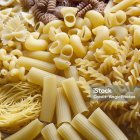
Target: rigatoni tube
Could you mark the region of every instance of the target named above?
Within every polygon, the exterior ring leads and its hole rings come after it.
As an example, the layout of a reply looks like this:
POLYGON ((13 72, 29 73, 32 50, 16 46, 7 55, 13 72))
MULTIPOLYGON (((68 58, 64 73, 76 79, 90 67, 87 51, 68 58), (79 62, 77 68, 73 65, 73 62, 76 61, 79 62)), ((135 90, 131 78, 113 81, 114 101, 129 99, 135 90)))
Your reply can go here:
POLYGON ((79 135, 74 128, 69 124, 67 123, 62 124, 60 127, 59 127, 57 131, 58 131, 58 132, 62 137, 64 140, 82 140, 82 137, 81 139, 79 135))
POLYGON ((52 123, 48 125, 47 125, 42 129, 41 134, 42 134, 44 139, 47 140, 61 140, 61 138, 59 134, 56 129, 55 125, 52 123))
POLYGON ((23 128, 17 132, 6 138, 5 140, 33 140, 35 137, 36 139, 36 137, 40 132, 43 127, 44 127, 43 123, 42 123, 37 119, 33 121, 23 128))
POLYGON ((108 139, 109 140, 128 140, 128 139, 119 128, 104 112, 99 108, 97 108, 92 114, 89 118, 89 121, 97 127, 108 139))
POLYGON ((57 124, 57 126, 61 125, 63 123, 67 123, 65 122, 70 123, 71 121, 71 114, 70 107, 65 94, 63 88, 59 87, 61 88, 56 89, 58 90, 57 96, 56 109, 57 124))
POLYGON ((39 60, 26 57, 22 57, 24 56, 21 57, 18 59, 17 66, 21 67, 25 67, 26 70, 29 70, 33 67, 39 68, 39 69, 53 73, 57 72, 56 71, 56 69, 55 65, 47 62, 41 61, 39 60))
POLYGON ((74 78, 68 78, 70 79, 63 80, 62 83, 64 90, 68 99, 74 114, 77 115, 75 114, 82 113, 86 113, 88 110, 85 103, 80 91, 74 78))
POLYGON ((55 110, 56 103, 57 91, 57 85, 56 76, 51 76, 47 77, 44 77, 43 84, 42 102, 42 106, 40 116, 40 120, 45 122, 48 123, 46 122, 51 122, 53 119, 54 114, 55 110))
POLYGON ((98 140, 107 140, 105 136, 93 125, 89 122, 87 118, 81 114, 79 114, 75 116, 71 123, 72 126, 88 140, 95 140, 93 139, 98 140))

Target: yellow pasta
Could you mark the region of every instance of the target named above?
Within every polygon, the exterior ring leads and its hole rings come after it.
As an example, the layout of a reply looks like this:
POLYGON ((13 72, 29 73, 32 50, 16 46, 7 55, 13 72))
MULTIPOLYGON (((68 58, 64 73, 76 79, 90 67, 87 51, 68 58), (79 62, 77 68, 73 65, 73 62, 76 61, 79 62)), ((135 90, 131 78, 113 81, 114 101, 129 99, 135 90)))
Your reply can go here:
POLYGON ((82 28, 85 24, 85 22, 83 18, 77 17, 76 20, 75 26, 74 27, 79 29, 83 29, 82 28))
POLYGON ((23 128, 17 132, 10 136, 5 139, 6 140, 23 140, 28 139, 33 140, 35 137, 36 139, 36 137, 40 132, 43 127, 44 127, 43 123, 42 123, 37 119, 33 121, 23 128))
POLYGON ((79 36, 77 35, 73 35, 71 36, 70 37, 70 44, 72 45, 73 49, 74 52, 77 57, 79 57, 83 58, 86 54, 86 49, 84 45, 82 43, 79 36))
POLYGON ((40 22, 37 22, 35 25, 34 29, 36 29, 34 30, 40 33, 44 32, 43 31, 44 25, 45 27, 44 23, 40 22))
POLYGON ((85 16, 86 17, 89 19, 93 27, 94 28, 98 26, 104 25, 104 17, 102 16, 103 15, 98 12, 93 10, 91 10, 87 12, 85 16), (94 20, 93 21, 93 19, 94 19, 94 20), (96 22, 95 23, 95 21, 96 21, 96 22))
POLYGON ((29 51, 43 51, 47 49, 48 44, 45 40, 41 39, 35 39, 31 34, 26 40, 24 44, 25 48, 29 51))
POLYGON ((121 139, 125 140, 129 140, 128 139, 119 128, 104 112, 99 108, 97 108, 92 114, 89 118, 89 121, 97 127, 109 140, 123 140, 121 139))
POLYGON ((129 7, 126 12, 127 15, 132 16, 140 16, 140 7, 129 7))
POLYGON ((57 85, 56 76, 51 76, 47 77, 44 77, 43 83, 43 87, 42 102, 42 106, 41 110, 40 117, 39 117, 41 121, 48 123, 48 122, 52 122, 55 110, 56 101, 57 93, 57 85))
POLYGON ((62 124, 60 127, 59 127, 57 131, 58 131, 58 132, 62 137, 63 139, 68 140, 82 140, 82 139, 79 135, 71 125, 67 123, 62 124))
POLYGON ((44 139, 47 140, 61 140, 61 138, 56 129, 55 125, 52 123, 48 125, 47 125, 41 130, 41 134, 42 134, 44 139))
POLYGON ((58 28, 57 30, 55 27, 50 27, 49 34, 49 38, 51 41, 55 41, 57 39, 55 37, 57 33, 61 32, 62 31, 58 28))
POLYGON ((76 80, 78 80, 79 79, 78 72, 76 68, 76 66, 70 66, 70 67, 64 70, 65 77, 69 78, 72 77, 76 80))
POLYGON ((100 140, 107 140, 105 136, 93 125, 89 122, 87 118, 81 114, 79 114, 75 116, 72 121, 71 124, 79 133, 87 139, 90 140, 95 140, 93 139, 100 140))
POLYGON ((88 110, 85 103, 80 91, 74 78, 70 78, 68 79, 67 79, 63 81, 62 82, 63 87, 65 92, 70 104, 74 114, 77 115, 75 114, 82 113, 87 113, 88 111, 88 110))
POLYGON ((87 26, 91 31, 92 27, 92 24, 89 18, 85 17, 84 18, 84 25, 87 26))
POLYGON ((135 17, 133 16, 129 18, 130 25, 131 24, 140 25, 140 18, 139 17, 135 17))
POLYGON ((70 36, 75 34, 76 35, 80 36, 80 34, 81 30, 77 28, 72 28, 74 29, 70 29, 68 32, 69 37, 70 36))
POLYGON ((61 88, 58 88, 57 98, 56 107, 56 114, 57 122, 57 126, 59 126, 64 123, 70 123, 71 121, 71 112, 70 107, 64 92, 63 88, 59 87, 61 88))
POLYGON ((109 0, 109 1, 106 6, 104 10, 104 14, 108 13, 110 9, 110 8, 114 7, 112 6, 114 5, 113 0, 109 0))
MULTIPOLYGON (((33 67, 33 69, 32 67, 27 75, 27 79, 28 81, 38 85, 43 86, 43 78, 45 77, 54 75, 54 74, 41 70, 33 67)), ((65 78, 61 76, 56 75, 57 79, 57 85, 61 85, 61 81, 65 80, 65 78)))
POLYGON ((65 24, 67 27, 73 27, 75 25, 76 21, 76 14, 78 10, 77 8, 73 7, 65 7, 61 9, 61 13, 63 16, 65 24))
POLYGON ((45 51, 35 51, 31 52, 27 51, 24 51, 23 53, 25 57, 29 57, 34 59, 38 59, 39 60, 48 62, 52 63, 53 61, 54 56, 49 52, 45 51))
POLYGON ((55 65, 50 63, 39 60, 26 57, 23 57, 23 56, 19 58, 17 64, 17 66, 21 67, 25 67, 27 71, 28 70, 29 70, 33 67, 39 68, 39 69, 53 73, 57 72, 56 71, 55 65))

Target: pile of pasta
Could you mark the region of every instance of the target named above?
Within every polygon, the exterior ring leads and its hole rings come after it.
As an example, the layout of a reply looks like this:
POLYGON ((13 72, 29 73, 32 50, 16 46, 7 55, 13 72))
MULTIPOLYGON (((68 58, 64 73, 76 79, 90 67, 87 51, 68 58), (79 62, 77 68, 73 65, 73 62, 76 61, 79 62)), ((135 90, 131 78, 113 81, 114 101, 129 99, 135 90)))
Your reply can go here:
MULTIPOLYGON (((37 100, 37 111, 34 117, 25 117, 17 118, 13 115, 17 113, 11 111, 10 108, 8 113, 4 111, 6 114, 4 120, 6 123, 12 113, 14 118, 16 122, 25 122, 29 124, 5 139, 10 140, 27 139, 31 140, 36 138, 40 140, 37 136, 41 133, 42 137, 41 139, 54 140, 66 139, 67 140, 86 139, 93 140, 91 139, 103 140, 107 139, 111 140, 115 139, 119 140, 126 139, 136 140, 140 139, 140 104, 139 100, 120 100, 100 101, 92 99, 92 88, 103 86, 116 86, 116 94, 131 95, 135 95, 137 99, 140 97, 139 93, 140 91, 139 84, 140 86, 140 53, 139 48, 140 44, 139 40, 140 36, 140 4, 139 0, 110 0, 104 11, 104 15, 94 10, 88 11, 83 18, 77 16, 77 7, 65 7, 61 9, 63 20, 54 20, 45 25, 41 22, 36 22, 32 13, 23 10, 18 1, 14 1, 10 6, 1 8, 0 13, 0 48, 0 84, 6 86, 9 84, 16 82, 28 82, 43 89, 42 96, 42 104, 37 100)), ((9 95, 4 94, 3 97, 10 98, 9 95)), ((25 103, 30 102, 27 97, 25 103)), ((8 106, 15 107, 8 102, 8 106)), ((0 114, 0 123, 2 116, 4 114, 0 114)), ((14 124, 9 123, 13 129, 14 124)), ((24 109, 19 107, 17 111, 24 109)), ((8 127, 9 132, 10 127, 8 127)))

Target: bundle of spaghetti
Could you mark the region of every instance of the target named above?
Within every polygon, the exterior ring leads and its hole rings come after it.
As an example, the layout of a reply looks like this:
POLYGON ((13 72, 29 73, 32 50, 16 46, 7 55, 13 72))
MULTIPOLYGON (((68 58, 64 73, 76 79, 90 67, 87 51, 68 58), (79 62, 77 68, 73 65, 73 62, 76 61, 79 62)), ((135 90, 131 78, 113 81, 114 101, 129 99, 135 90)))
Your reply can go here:
POLYGON ((49 0, 36 0, 36 3, 39 8, 46 8, 48 5, 49 0))
POLYGON ((47 11, 51 13, 54 12, 55 8, 56 8, 57 0, 49 0, 47 8, 47 11))
POLYGON ((31 121, 38 117, 40 112, 41 106, 41 89, 39 86, 26 82, 19 82, 17 83, 9 83, 0 87, 0 125, 0 129, 2 132, 6 132, 10 133, 14 132, 18 130, 22 127, 26 125, 31 121))
POLYGON ((21 5, 25 8, 31 9, 30 8, 35 4, 34 0, 20 0, 21 5))

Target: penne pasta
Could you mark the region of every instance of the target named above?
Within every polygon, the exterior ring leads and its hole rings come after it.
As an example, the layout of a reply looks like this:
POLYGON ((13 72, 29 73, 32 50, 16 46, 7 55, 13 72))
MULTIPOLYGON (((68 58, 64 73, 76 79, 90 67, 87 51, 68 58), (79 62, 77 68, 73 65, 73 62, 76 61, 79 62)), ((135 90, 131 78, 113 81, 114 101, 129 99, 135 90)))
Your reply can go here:
POLYGON ((22 129, 15 133, 5 139, 6 140, 27 140, 25 139, 30 140, 34 140, 32 139, 36 138, 37 134, 38 136, 41 130, 44 126, 43 123, 42 123, 37 119, 31 122, 26 126, 22 128, 22 129))
POLYGON ((57 122, 57 126, 59 126, 64 123, 70 123, 71 121, 71 112, 70 107, 64 92, 63 88, 59 87, 61 88, 58 88, 57 98, 56 107, 56 114, 57 122))
POLYGON ((40 117, 39 117, 41 121, 48 123, 48 122, 52 122, 55 110, 56 103, 57 91, 57 85, 56 76, 50 76, 48 77, 44 77, 43 84, 42 102, 42 106, 40 114, 40 117))
POLYGON ((108 140, 128 140, 128 139, 119 128, 104 112, 99 108, 97 108, 91 115, 89 118, 89 121, 93 124, 106 136, 108 140))
POLYGON ((56 71, 56 69, 55 65, 50 63, 39 60, 26 57, 23 57, 23 56, 19 58, 17 62, 17 66, 20 67, 25 67, 26 70, 29 70, 33 67, 39 68, 39 69, 53 73, 57 72, 56 71))
POLYGON ((93 125, 89 122, 87 118, 81 114, 79 114, 75 116, 72 121, 71 124, 78 132, 88 140, 95 140, 93 139, 98 140, 107 140, 105 136, 93 125))
POLYGON ((85 103, 80 91, 74 78, 70 78, 68 79, 67 79, 63 81, 62 80, 62 85, 63 87, 69 102, 71 106, 72 110, 75 115, 79 113, 87 113, 88 111, 88 110, 85 103))
MULTIPOLYGON (((54 74, 41 70, 33 67, 33 69, 32 67, 27 75, 27 79, 28 81, 41 86, 43 87, 43 78, 45 77, 54 75, 54 74)), ((57 85, 61 86, 59 85, 61 85, 61 80, 62 82, 65 78, 61 76, 55 75, 57 78, 57 85)))
POLYGON ((79 135, 74 128, 69 124, 67 123, 62 124, 60 127, 59 127, 57 131, 58 131, 58 132, 62 137, 64 140, 82 140, 82 137, 81 139, 79 135))
POLYGON ((70 66, 70 67, 64 70, 65 77, 69 78, 72 77, 76 80, 78 80, 79 79, 78 72, 76 68, 76 66, 70 66))
POLYGON ((41 134, 42 134, 44 139, 47 140, 61 140, 61 138, 56 129, 55 125, 52 123, 48 125, 47 125, 41 130, 41 134))

